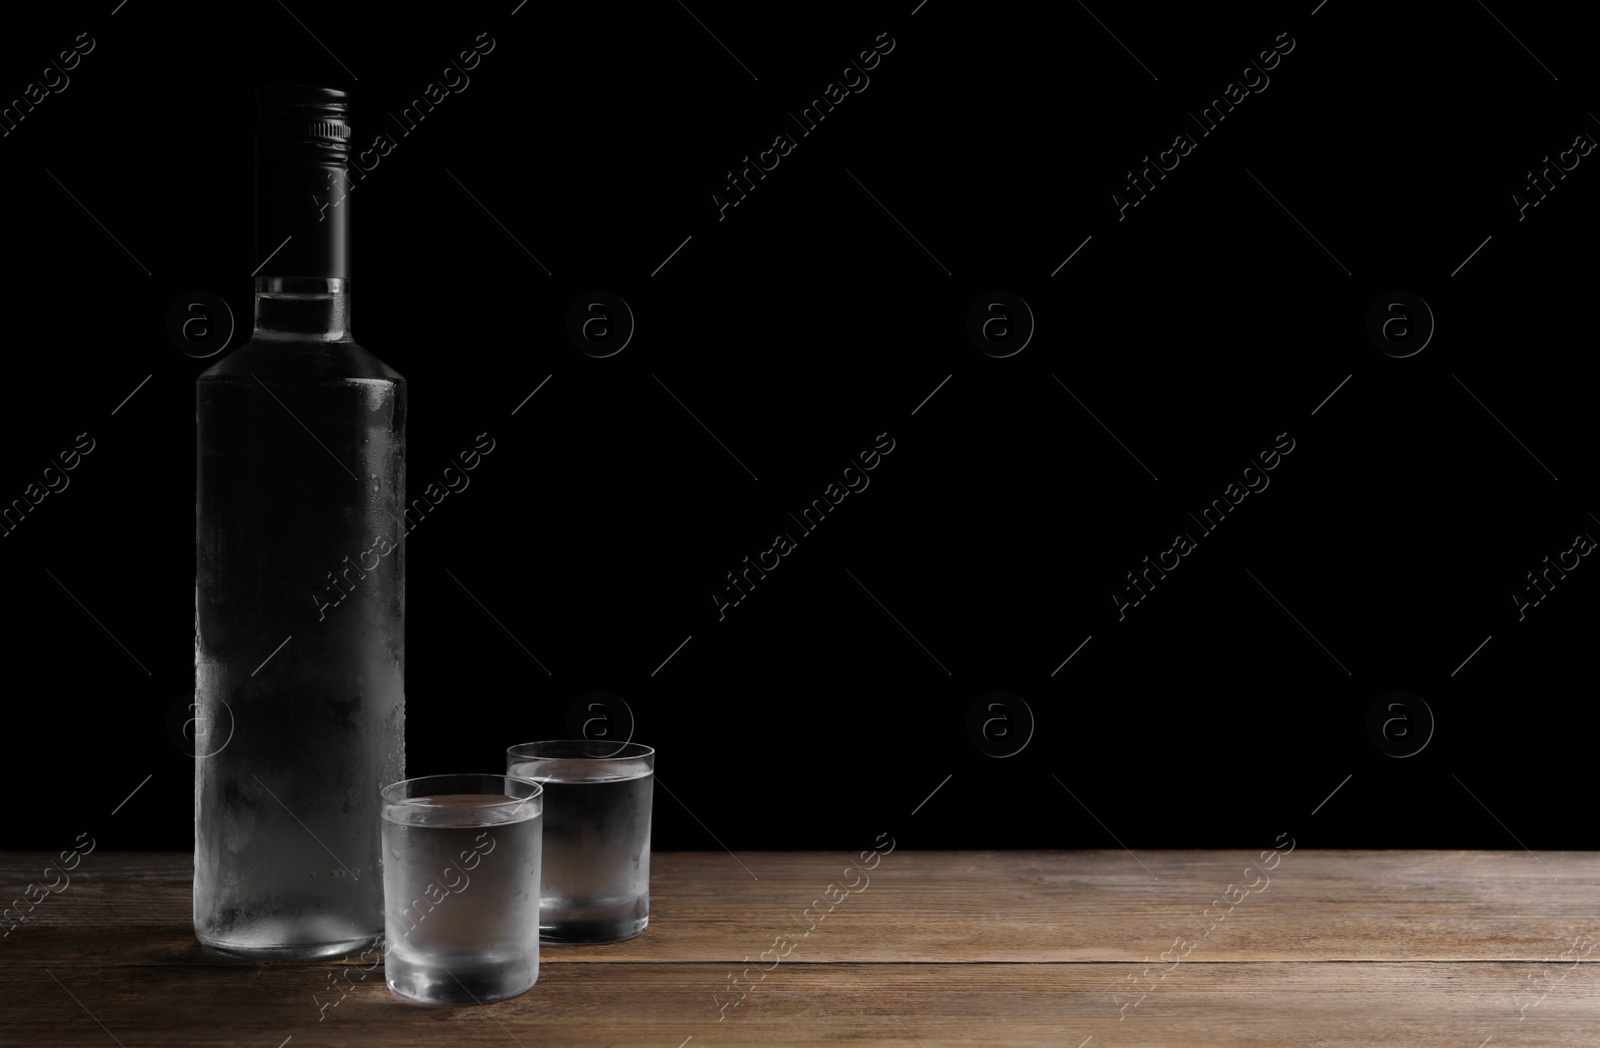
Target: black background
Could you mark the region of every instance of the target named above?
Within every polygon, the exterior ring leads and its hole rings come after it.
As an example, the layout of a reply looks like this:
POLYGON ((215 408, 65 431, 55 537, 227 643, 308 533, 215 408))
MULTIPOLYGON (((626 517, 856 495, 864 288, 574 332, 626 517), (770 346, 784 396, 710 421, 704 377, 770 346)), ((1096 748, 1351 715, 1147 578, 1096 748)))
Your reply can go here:
POLYGON ((82 31, 96 47, 0 145, 6 192, 8 322, 0 497, 9 502, 80 432, 97 448, 1 545, 8 847, 63 848, 82 829, 112 849, 192 846, 193 762, 168 738, 167 713, 192 690, 194 378, 205 367, 167 340, 167 308, 196 289, 223 297, 247 338, 255 267, 252 154, 257 84, 310 82, 351 88, 363 143, 484 31, 495 49, 353 192, 355 336, 409 379, 412 493, 486 431, 497 449, 408 539, 408 774, 498 768, 507 743, 564 735, 572 701, 597 688, 624 697, 657 756, 655 848, 863 848, 882 830, 915 847, 1259 847, 1287 830, 1305 847, 1589 848, 1596 569, 1586 560, 1520 621, 1509 591, 1598 522, 1591 403, 1597 157, 1585 160, 1521 221, 1509 194, 1581 132, 1600 137, 1588 44, 1561 9, 1459 9, 1448 21, 1344 3, 1182 9, 1069 5, 817 4, 773 14, 707 1, 580 13, 512 1, 376 13, 366 5, 254 4, 220 20, 211 7, 130 2, 44 12, 0 41, 0 90, 10 99, 82 31), (783 514, 820 496, 833 471, 884 432, 896 442, 870 479, 721 622, 707 591, 769 544, 783 514), (1296 443, 1260 491, 1120 621, 1109 593, 1281 432, 1296 443), (870 78, 720 221, 710 194, 882 32, 896 41, 870 78), (1250 96, 1121 222, 1110 196, 1198 112, 1284 31, 1295 41, 1262 94, 1250 96), (1366 736, 1369 706, 1396 688, 1424 697, 1438 722, 1427 749, 1404 760, 1382 754, 1366 736), (638 330, 618 356, 586 357, 564 333, 568 306, 595 288, 626 298, 638 330), (1419 355, 1388 357, 1364 333, 1374 298, 1399 288, 1428 301, 1438 329, 1419 355), (1038 329, 1018 355, 988 357, 966 337, 968 306, 995 289, 1026 299, 1038 329), (1037 724, 1021 754, 990 758, 967 735, 968 707, 994 689, 1024 697, 1037 724))

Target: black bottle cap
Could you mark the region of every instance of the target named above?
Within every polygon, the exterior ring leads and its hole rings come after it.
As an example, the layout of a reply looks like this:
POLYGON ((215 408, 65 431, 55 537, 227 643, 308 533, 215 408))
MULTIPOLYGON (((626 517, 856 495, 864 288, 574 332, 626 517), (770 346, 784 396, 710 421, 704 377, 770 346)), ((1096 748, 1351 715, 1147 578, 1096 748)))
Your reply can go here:
POLYGON ((348 93, 342 89, 311 85, 273 85, 257 88, 258 119, 255 148, 256 170, 258 277, 349 277, 348 249, 351 133, 348 93))
POLYGON ((350 135, 348 94, 343 90, 312 85, 271 85, 258 88, 256 92, 259 113, 256 142, 257 163, 277 160, 343 163, 349 152, 350 135))

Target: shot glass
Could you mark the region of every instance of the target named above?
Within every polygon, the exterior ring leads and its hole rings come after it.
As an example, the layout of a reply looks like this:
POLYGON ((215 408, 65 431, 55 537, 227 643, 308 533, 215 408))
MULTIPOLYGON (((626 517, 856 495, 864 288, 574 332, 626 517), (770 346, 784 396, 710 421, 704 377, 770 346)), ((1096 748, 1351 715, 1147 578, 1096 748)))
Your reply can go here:
POLYGON ((538 921, 540 939, 555 943, 597 943, 623 941, 641 933, 648 924, 650 837, 655 750, 645 745, 601 740, 560 740, 514 745, 507 750, 507 773, 540 783, 544 792, 544 847, 538 921))
POLYGON ((381 789, 386 953, 384 965, 387 985, 395 994, 420 1002, 437 1004, 500 1000, 520 994, 533 987, 538 977, 542 788, 536 782, 504 774, 451 774, 407 779, 381 789))

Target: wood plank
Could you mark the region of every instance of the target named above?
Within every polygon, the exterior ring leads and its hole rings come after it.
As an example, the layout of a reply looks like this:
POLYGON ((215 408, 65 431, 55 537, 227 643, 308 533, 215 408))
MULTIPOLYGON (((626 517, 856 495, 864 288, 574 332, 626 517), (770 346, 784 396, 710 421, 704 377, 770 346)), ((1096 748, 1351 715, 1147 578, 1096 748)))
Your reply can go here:
MULTIPOLYGON (((1200 939, 1193 960, 1538 960, 1557 957, 1578 935, 1600 936, 1600 854, 1584 852, 1481 852, 1320 851, 1299 848, 1268 874, 1242 872, 1253 853, 1154 851, 1138 855, 1148 872, 1123 851, 925 852, 897 849, 867 874, 870 880, 818 922, 802 916, 829 884, 844 881, 845 854, 749 853, 739 856, 755 878, 724 852, 658 853, 652 859, 652 926, 636 941, 600 947, 551 947, 549 957, 582 962, 700 961, 733 963, 758 958, 780 936, 790 936, 792 961, 992 962, 1003 961, 1139 961, 1168 950, 1179 935, 1200 939), (1229 886, 1250 879, 1260 886, 1209 931, 1203 915, 1229 886)), ((61 894, 48 896, 0 944, 0 967, 102 962, 113 957, 131 965, 214 964, 193 940, 190 922, 192 859, 187 853, 96 853, 85 858, 61 894)), ((18 896, 49 859, 44 854, 0 853, 0 892, 18 896)))
POLYGON ((1404 1045, 1410 1048, 1479 1048, 1483 1043, 1593 1048, 1600 1025, 1600 980, 1591 964, 1581 964, 1537 1006, 1518 1012, 1526 964, 1260 962, 1182 964, 1122 1019, 1117 998, 1134 969, 1123 964, 782 964, 720 1021, 713 995, 727 984, 725 965, 547 962, 527 995, 486 1006, 424 1007, 397 999, 374 975, 321 1015, 312 997, 326 985, 321 969, 278 966, 205 969, 194 965, 84 965, 13 973, 0 984, 0 1044, 33 1046, 121 1044, 122 1048, 182 1048, 223 1044, 300 1048, 316 1046, 570 1046, 637 1045, 691 1048, 871 1044, 916 1048, 1042 1046, 1105 1048, 1204 1048, 1306 1045, 1339 1048, 1404 1045))
MULTIPOLYGON (((659 853, 653 860, 651 929, 633 942, 600 947, 544 947, 539 984, 528 995, 487 1006, 427 1008, 396 998, 383 984, 381 967, 365 974, 349 964, 247 963, 207 955, 195 943, 189 923, 191 858, 188 854, 100 853, 87 856, 61 894, 48 896, 0 944, 0 1045, 214 1045, 615 1045, 882 1044, 936 1048, 957 1045, 1164 1046, 1349 1045, 1594 1045, 1600 1026, 1600 922, 1595 921, 1600 855, 1589 853, 1294 851, 1264 876, 1242 877, 1260 886, 1203 935, 1204 913, 1249 855, 1225 852, 924 852, 895 850, 810 933, 796 921, 844 867, 844 856, 812 853, 716 853, 659 853), (751 965, 778 935, 792 935, 788 958, 751 965)), ((47 856, 0 853, 0 883, 25 887, 47 856)))

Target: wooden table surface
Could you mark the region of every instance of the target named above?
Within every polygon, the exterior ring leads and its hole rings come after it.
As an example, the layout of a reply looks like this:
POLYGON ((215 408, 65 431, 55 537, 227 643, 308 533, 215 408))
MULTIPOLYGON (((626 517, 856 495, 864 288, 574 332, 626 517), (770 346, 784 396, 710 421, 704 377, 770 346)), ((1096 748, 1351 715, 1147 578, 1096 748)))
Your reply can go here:
MULTIPOLYGON (((0 941, 0 1045, 176 1048, 195 1044, 306 1048, 319 1045, 588 1046, 839 1045, 954 1046, 1407 1046, 1413 1048, 1600 1044, 1600 852, 1315 851, 1303 848, 1264 861, 1257 852, 1102 851, 920 852, 899 847, 861 878, 844 853, 657 853, 652 860, 652 924, 634 941, 599 947, 543 946, 538 985, 518 998, 483 1006, 422 1007, 396 998, 384 985, 381 966, 367 974, 351 963, 235 963, 202 953, 192 934, 190 854, 93 852, 0 941), (823 917, 830 883, 847 893, 823 917)), ((20 897, 52 855, 0 852, 0 895, 20 897)))

